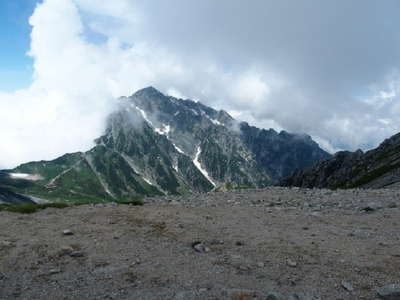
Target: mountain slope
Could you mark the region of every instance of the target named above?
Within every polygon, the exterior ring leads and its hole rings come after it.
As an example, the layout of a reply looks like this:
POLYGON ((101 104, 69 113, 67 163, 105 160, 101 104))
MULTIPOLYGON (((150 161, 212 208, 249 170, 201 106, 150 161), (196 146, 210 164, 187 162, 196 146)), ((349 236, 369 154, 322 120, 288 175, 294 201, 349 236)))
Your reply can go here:
POLYGON ((0 188, 0 204, 12 204, 31 203, 35 203, 31 198, 23 195, 18 194, 3 188, 0 188))
POLYGON ((130 200, 140 196, 150 196, 172 194, 185 194, 195 192, 206 192, 222 186, 230 188, 241 187, 263 187, 271 184, 281 177, 291 172, 300 166, 308 166, 329 156, 314 142, 307 136, 294 135, 284 132, 266 131, 251 127, 246 123, 241 124, 224 111, 218 111, 197 102, 167 96, 150 87, 139 91, 130 97, 123 97, 118 100, 118 109, 109 116, 105 133, 96 140, 96 145, 91 151, 68 154, 52 161, 31 162, 20 166, 13 170, 3 171, 0 177, 0 185, 16 191, 45 199, 79 201, 83 199, 93 202, 124 200, 130 200))
POLYGON ((316 142, 312 140, 310 136, 306 135, 300 135, 292 134, 282 131, 279 133, 272 129, 266 130, 250 126, 246 123, 242 123, 241 128, 243 140, 255 155, 257 162, 266 169, 268 169, 273 178, 278 179, 291 175, 294 170, 301 169, 312 165, 316 162, 330 158, 332 156, 320 148, 316 142))
POLYGON ((331 158, 325 161, 320 162, 311 168, 297 172, 291 176, 281 181, 281 185, 288 186, 327 188, 352 188, 356 187, 369 188, 381 188, 385 187, 396 188, 400 188, 400 133, 386 140, 377 148, 364 153, 360 150, 353 152, 342 151, 337 153, 331 158))

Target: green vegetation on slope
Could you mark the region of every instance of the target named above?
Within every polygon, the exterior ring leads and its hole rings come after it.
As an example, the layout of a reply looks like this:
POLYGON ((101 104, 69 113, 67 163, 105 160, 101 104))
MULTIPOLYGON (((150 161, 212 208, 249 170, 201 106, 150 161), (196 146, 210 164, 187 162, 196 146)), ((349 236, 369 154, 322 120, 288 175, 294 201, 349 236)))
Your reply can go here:
MULTIPOLYGON (((73 206, 84 205, 89 204, 92 202, 84 201, 78 201, 72 204, 64 202, 55 202, 39 204, 15 204, 17 205, 0 204, 0 211, 6 211, 15 213, 28 214, 35 213, 35 212, 49 208, 54 208, 61 209, 73 206)), ((127 205, 140 206, 144 204, 143 200, 139 198, 136 199, 116 201, 116 203, 123 205, 127 205)))

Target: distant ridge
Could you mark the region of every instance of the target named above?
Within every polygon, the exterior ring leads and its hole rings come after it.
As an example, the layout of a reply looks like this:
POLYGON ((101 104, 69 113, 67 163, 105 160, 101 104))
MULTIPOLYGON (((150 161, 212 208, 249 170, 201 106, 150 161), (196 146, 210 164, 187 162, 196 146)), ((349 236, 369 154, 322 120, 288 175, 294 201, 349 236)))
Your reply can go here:
POLYGON ((280 184, 284 186, 294 186, 312 188, 354 188, 358 187, 363 188, 400 188, 400 132, 385 141, 375 149, 369 151, 364 153, 360 150, 354 152, 342 151, 337 153, 331 158, 321 162, 310 168, 304 170, 300 170, 291 176, 282 180, 280 184))

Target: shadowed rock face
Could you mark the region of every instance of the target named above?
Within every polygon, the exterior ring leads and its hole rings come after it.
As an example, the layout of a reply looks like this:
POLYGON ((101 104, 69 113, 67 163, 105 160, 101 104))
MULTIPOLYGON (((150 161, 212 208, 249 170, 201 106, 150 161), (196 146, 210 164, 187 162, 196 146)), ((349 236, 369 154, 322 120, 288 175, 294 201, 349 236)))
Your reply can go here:
POLYGON ((360 150, 353 152, 338 152, 330 159, 323 161, 308 169, 298 171, 291 176, 282 180, 280 184, 284 186, 295 186, 313 188, 313 187, 320 188, 352 188, 356 187, 369 188, 381 188, 385 187, 392 188, 400 188, 400 134, 397 134, 386 140, 377 148, 364 153, 360 150))
POLYGON ((6 189, 0 188, 0 205, 1 203, 8 204, 12 204, 31 203, 35 203, 30 198, 13 192, 6 189))
POLYGON ((316 162, 330 158, 332 156, 320 148, 316 142, 312 140, 310 136, 306 135, 300 135, 292 134, 282 131, 279 133, 272 129, 266 130, 250 126, 246 123, 241 123, 242 138, 250 150, 251 149, 255 156, 258 163, 263 167, 268 170, 274 179, 279 179, 291 175, 295 170, 305 168, 311 166, 316 162))
POLYGON ((104 134, 96 140, 96 146, 88 152, 67 154, 53 161, 31 162, 20 166, 13 170, 4 171, 0 179, 0 185, 21 193, 51 200, 87 201, 96 202, 122 200, 128 200, 140 196, 174 195, 195 192, 206 192, 215 188, 226 189, 242 187, 264 187, 270 185, 299 168, 306 167, 329 156, 308 136, 290 134, 285 132, 278 133, 273 130, 262 130, 236 120, 223 110, 218 111, 199 102, 179 99, 165 95, 150 86, 129 97, 123 97, 118 100, 118 109, 109 116, 104 134), (10 179, 9 173, 34 174, 37 180, 29 181, 23 178, 10 179))

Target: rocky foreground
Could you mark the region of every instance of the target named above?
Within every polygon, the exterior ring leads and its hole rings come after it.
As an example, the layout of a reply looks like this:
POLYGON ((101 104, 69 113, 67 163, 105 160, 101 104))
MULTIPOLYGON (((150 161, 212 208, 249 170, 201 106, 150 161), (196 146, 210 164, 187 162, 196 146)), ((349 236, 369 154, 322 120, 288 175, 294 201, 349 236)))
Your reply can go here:
POLYGON ((400 299, 400 239, 400 190, 351 190, 341 191, 271 188, 269 189, 193 195, 186 197, 148 198, 144 206, 126 206, 113 204, 81 206, 63 209, 48 209, 28 216, 0 211, 0 299, 242 299, 293 299, 400 299))

